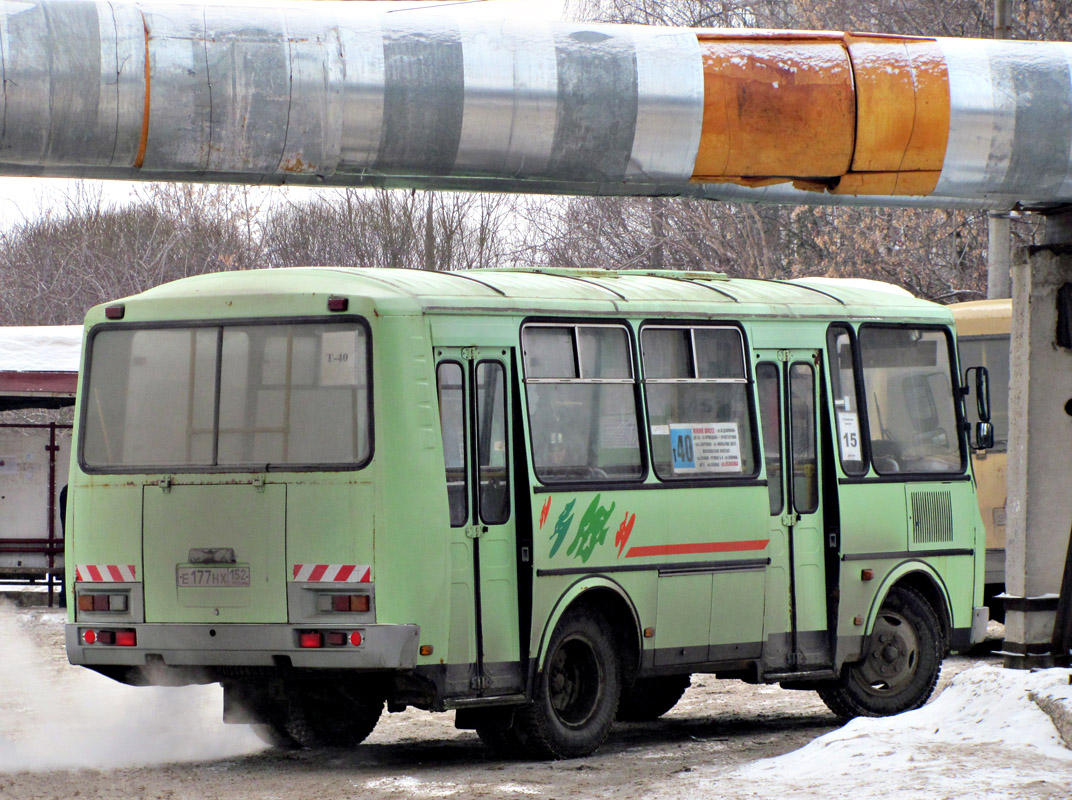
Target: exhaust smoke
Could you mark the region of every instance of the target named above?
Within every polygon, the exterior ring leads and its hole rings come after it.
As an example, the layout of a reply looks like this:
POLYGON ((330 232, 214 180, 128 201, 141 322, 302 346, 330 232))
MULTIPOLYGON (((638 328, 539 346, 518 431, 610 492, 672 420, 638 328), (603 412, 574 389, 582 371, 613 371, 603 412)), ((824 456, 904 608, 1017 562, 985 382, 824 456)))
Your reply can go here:
POLYGON ((125 686, 84 668, 69 665, 63 645, 63 612, 43 609, 18 609, 0 600, 0 772, 87 768, 96 769, 235 757, 258 752, 265 747, 249 727, 222 723, 222 690, 218 684, 170 688, 125 686))

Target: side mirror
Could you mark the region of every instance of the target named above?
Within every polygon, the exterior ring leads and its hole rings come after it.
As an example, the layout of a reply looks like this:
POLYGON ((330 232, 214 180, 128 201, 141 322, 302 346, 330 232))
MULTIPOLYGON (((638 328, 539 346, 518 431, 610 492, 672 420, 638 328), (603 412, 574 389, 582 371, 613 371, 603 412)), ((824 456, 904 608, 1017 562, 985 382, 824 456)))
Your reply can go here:
POLYGON ((994 431, 992 423, 980 421, 976 423, 975 436, 976 441, 971 444, 972 449, 981 450, 988 450, 994 447, 994 431))
MULTIPOLYGON (((989 374, 987 368, 983 366, 969 367, 965 373, 965 383, 967 383, 969 374, 975 371, 975 388, 977 411, 977 418, 984 423, 989 423, 991 418, 991 409, 989 385, 989 374)), ((965 395, 968 391, 966 386, 962 391, 965 395)))

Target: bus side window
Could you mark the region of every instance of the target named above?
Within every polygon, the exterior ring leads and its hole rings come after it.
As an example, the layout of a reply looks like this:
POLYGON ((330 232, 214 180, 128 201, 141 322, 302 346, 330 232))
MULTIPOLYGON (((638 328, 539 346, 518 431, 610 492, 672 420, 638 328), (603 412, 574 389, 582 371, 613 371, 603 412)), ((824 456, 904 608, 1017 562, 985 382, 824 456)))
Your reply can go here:
POLYGON ((809 514, 817 511, 819 502, 818 481, 818 453, 816 437, 815 394, 814 367, 805 363, 793 363, 789 370, 790 404, 790 425, 793 471, 793 495, 794 510, 802 514, 809 514))
POLYGON ((749 390, 741 331, 733 327, 645 325, 641 334, 644 383, 655 472, 661 480, 697 478, 739 477, 756 473, 749 390))
POLYGON ((770 362, 763 362, 756 366, 756 377, 759 400, 762 437, 770 505, 770 513, 773 515, 781 513, 783 506, 782 445, 781 420, 781 397, 778 366, 770 362))
POLYGON ((506 437, 505 379, 503 366, 497 362, 485 361, 478 364, 476 370, 477 394, 476 398, 477 416, 477 449, 479 457, 479 484, 480 488, 479 507, 481 521, 486 524, 503 524, 509 519, 510 507, 508 460, 506 437))
POLYGON ((834 324, 828 331, 827 338, 828 360, 830 367, 830 376, 842 469, 846 475, 858 476, 867 473, 867 464, 863 455, 863 437, 858 402, 856 372, 853 343, 848 327, 834 324))
MULTIPOLYGON (((992 402, 991 419, 994 427, 995 447, 990 449, 996 452, 1005 452, 1007 448, 1009 423, 1008 418, 1008 394, 1010 363, 1009 358, 1009 334, 960 337, 958 341, 961 367, 984 366, 989 370, 992 402)), ((969 421, 974 422, 978 420, 975 402, 968 402, 967 407, 969 421)))
POLYGON ((525 325, 522 332, 525 372, 525 383, 533 449, 533 465, 537 476, 543 483, 619 480, 634 480, 642 477, 644 470, 639 441, 635 379, 633 374, 632 347, 626 327, 616 324, 573 325, 534 323, 525 325))
POLYGON ((437 368, 437 381, 447 489, 451 527, 461 527, 468 523, 468 484, 466 470, 465 418, 464 384, 462 366, 455 362, 441 362, 437 368))

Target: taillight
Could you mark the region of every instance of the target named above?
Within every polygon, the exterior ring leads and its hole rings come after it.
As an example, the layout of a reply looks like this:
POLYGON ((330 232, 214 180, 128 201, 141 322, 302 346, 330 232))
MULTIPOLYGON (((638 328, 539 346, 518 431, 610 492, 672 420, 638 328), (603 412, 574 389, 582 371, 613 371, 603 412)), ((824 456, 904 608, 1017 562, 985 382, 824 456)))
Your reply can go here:
POLYGON ((363 642, 363 635, 359 630, 348 633, 344 631, 298 631, 298 638, 299 648, 345 647, 348 643, 353 646, 360 646, 363 642))
POLYGON ((366 594, 347 595, 343 594, 321 594, 318 598, 318 612, 368 613, 371 607, 370 596, 366 594))
POLYGON ((137 646, 137 635, 135 630, 100 630, 86 629, 81 632, 81 640, 88 645, 98 645, 132 647, 137 646))
POLYGON ((78 597, 78 610, 85 612, 126 612, 129 606, 127 594, 81 593, 78 597))

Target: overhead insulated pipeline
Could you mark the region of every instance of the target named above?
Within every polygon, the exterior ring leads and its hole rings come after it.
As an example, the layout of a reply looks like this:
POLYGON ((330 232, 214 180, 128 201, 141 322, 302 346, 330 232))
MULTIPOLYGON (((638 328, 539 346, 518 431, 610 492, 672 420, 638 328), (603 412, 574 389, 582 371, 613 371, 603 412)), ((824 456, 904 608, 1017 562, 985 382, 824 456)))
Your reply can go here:
POLYGON ((1072 201, 1072 44, 778 31, 703 30, 470 18, 440 10, 385 13, 360 3, 314 2, 248 7, 153 5, 47 0, 0 5, 0 53, 3 75, 0 175, 420 188, 548 193, 691 196, 749 201, 871 205, 1007 207, 1015 203, 1046 205, 1072 201))

